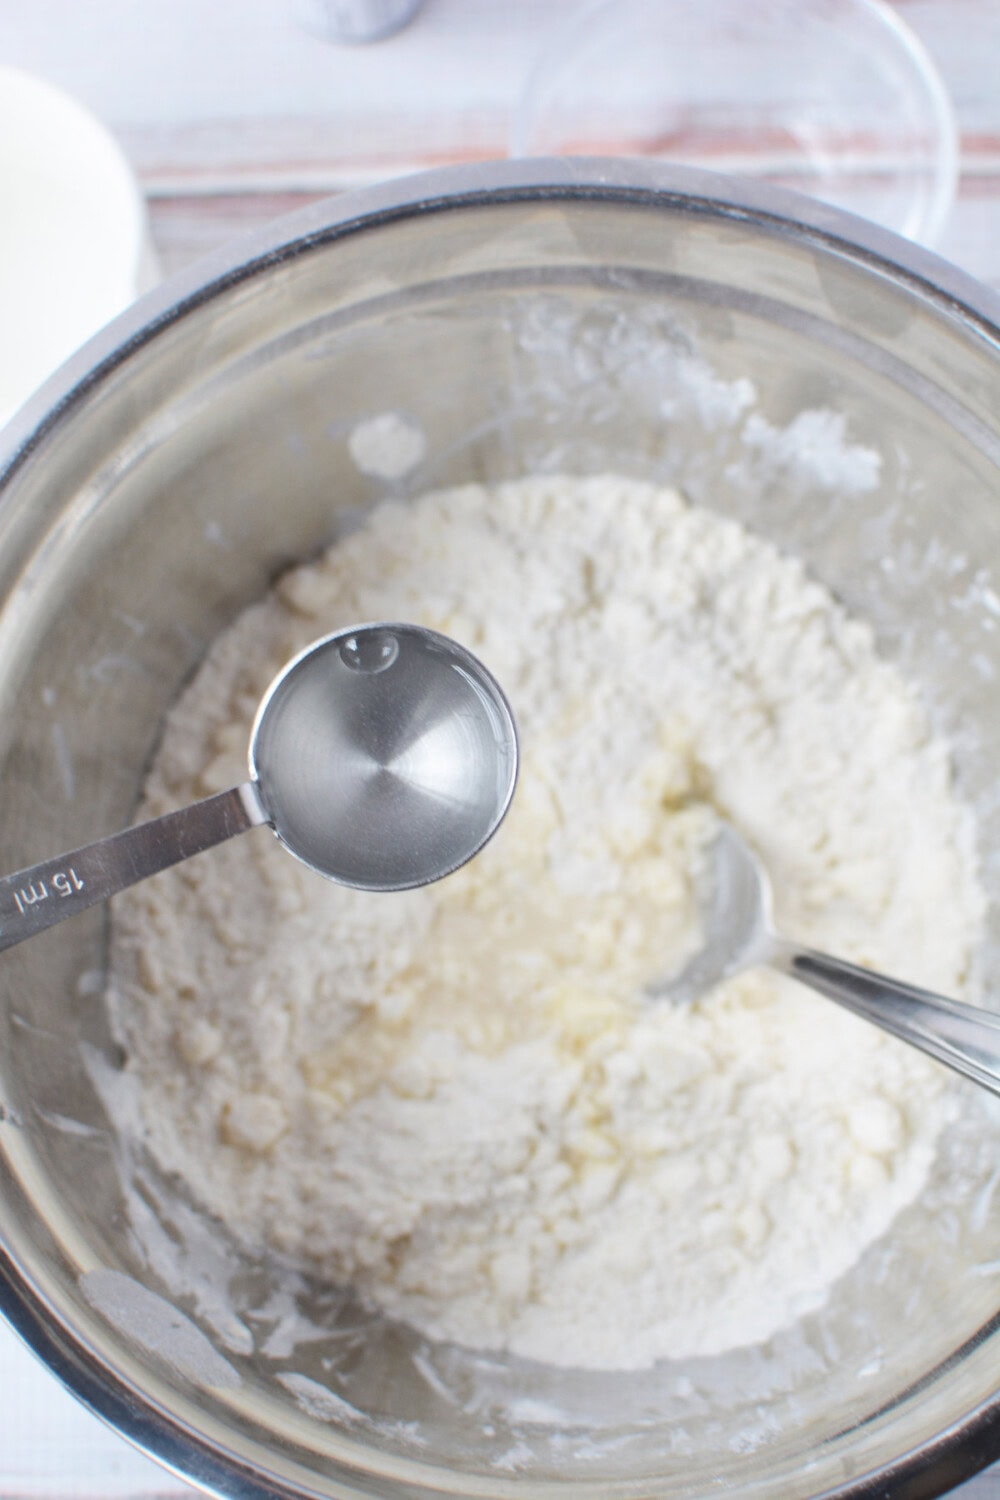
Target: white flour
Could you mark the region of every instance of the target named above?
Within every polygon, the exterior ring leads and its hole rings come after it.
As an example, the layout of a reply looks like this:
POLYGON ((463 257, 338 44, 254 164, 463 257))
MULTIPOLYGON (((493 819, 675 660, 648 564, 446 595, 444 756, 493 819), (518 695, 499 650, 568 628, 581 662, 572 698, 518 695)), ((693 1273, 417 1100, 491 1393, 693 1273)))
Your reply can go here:
POLYGON ((365 895, 326 884, 259 832, 134 889, 116 907, 117 1020, 143 1091, 149 1141, 160 1162, 245 1238, 291 1255, 434 1336, 565 1364, 624 1368, 757 1342, 814 1306, 922 1188, 947 1105, 937 1067, 829 1003, 761 970, 724 984, 690 1009, 649 1003, 643 983, 677 965, 699 938, 692 887, 712 806, 731 819, 760 850, 775 882, 778 920, 788 934, 950 992, 960 992, 981 916, 969 821, 950 788, 948 759, 906 682, 875 654, 872 639, 796 564, 734 524, 638 482, 557 477, 433 494, 411 505, 386 504, 319 564, 296 570, 222 638, 170 719, 145 808, 154 813, 241 780, 252 714, 268 681, 292 653, 322 633, 367 619, 408 618, 448 633, 479 654, 507 688, 520 725, 524 770, 510 817, 482 857, 438 886, 397 896, 365 895))

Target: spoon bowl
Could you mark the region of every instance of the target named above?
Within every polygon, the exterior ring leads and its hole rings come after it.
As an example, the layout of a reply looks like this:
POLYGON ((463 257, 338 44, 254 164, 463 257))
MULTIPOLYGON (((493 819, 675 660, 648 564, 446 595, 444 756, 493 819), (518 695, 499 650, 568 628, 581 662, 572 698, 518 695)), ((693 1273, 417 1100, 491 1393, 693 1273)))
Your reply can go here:
POLYGON ((500 687, 472 654, 438 633, 406 624, 386 624, 334 634, 315 643, 291 661, 273 683, 257 711, 249 753, 251 777, 270 826, 284 845, 304 863, 336 882, 371 891, 400 890, 429 883, 453 872, 481 848, 497 828, 513 793, 517 761, 513 718, 500 687))

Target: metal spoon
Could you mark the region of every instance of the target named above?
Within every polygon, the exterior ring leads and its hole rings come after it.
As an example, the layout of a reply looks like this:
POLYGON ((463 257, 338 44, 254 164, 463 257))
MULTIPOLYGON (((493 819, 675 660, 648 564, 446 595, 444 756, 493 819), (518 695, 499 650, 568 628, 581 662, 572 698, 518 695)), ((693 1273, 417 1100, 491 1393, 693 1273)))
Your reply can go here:
POLYGON ((771 891, 767 875, 755 854, 731 826, 723 822, 712 846, 712 892, 705 911, 705 941, 703 947, 675 977, 655 986, 654 994, 689 1002, 723 979, 754 965, 766 965, 798 980, 995 1093, 1000 1094, 1000 1017, 830 956, 791 943, 774 932, 771 920, 771 891))
POLYGON ((268 825, 291 853, 320 873, 342 884, 372 891, 395 891, 426 884, 449 874, 477 853, 496 830, 510 803, 517 775, 518 749, 514 720, 501 688, 474 656, 446 637, 414 625, 393 623, 360 626, 324 637, 296 656, 271 684, 258 709, 249 745, 249 779, 231 790, 0 879, 0 951, 11 946, 165 868, 257 826, 268 825))

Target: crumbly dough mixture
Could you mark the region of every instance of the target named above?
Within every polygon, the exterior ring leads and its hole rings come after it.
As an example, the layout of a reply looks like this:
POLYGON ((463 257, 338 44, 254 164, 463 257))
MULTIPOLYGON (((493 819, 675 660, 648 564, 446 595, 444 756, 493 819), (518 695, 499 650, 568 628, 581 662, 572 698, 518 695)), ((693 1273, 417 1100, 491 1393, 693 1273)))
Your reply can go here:
POLYGON ((387 503, 317 563, 291 572, 220 640, 169 720, 143 811, 153 814, 242 780, 251 719, 266 684, 291 654, 322 633, 373 618, 408 618, 450 634, 477 653, 505 685, 519 722, 524 767, 512 810, 495 840, 467 868, 431 888, 389 897, 339 889, 306 870, 260 831, 133 889, 115 907, 116 1018, 143 1095, 148 1141, 157 1158, 245 1240, 275 1247, 431 1335, 562 1364, 621 1369, 758 1342, 814 1306, 922 1188, 946 1106, 941 1069, 828 1002, 762 969, 725 983, 690 1007, 650 1003, 643 985, 679 964, 699 939, 695 882, 713 809, 732 820, 761 852, 775 882, 778 919, 788 934, 949 992, 960 992, 982 914, 968 818, 951 789, 948 757, 909 686, 876 652, 871 635, 795 562, 737 525, 664 491, 624 479, 551 477, 431 494, 410 505, 387 503))

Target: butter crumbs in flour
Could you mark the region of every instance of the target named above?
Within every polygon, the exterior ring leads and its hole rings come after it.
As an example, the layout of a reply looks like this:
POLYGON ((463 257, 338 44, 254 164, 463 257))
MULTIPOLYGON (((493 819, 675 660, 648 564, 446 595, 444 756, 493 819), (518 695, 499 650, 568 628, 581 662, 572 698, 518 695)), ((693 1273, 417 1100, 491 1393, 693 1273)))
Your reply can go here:
POLYGON ((452 635, 482 658, 511 696, 522 740, 522 777, 509 818, 479 859, 435 887, 386 897, 327 884, 260 833, 173 870, 117 899, 115 910, 116 1023, 141 1086, 149 1142, 159 1162, 247 1242, 268 1244, 433 1336, 567 1365, 622 1369, 757 1342, 814 1306, 923 1187, 946 1106, 940 1069, 898 1042, 763 969, 722 984, 692 1007, 650 1004, 643 985, 676 966, 699 941, 694 885, 713 807, 760 850, 775 884, 778 920, 789 935, 939 989, 960 992, 982 916, 969 817, 952 792, 947 747, 933 736, 914 691, 804 567, 733 522, 685 504, 677 494, 620 478, 551 477, 434 493, 410 504, 387 503, 318 562, 292 571, 218 641, 169 719, 142 810, 151 815, 241 780, 253 711, 272 674, 316 636, 363 620, 406 618, 452 635))

